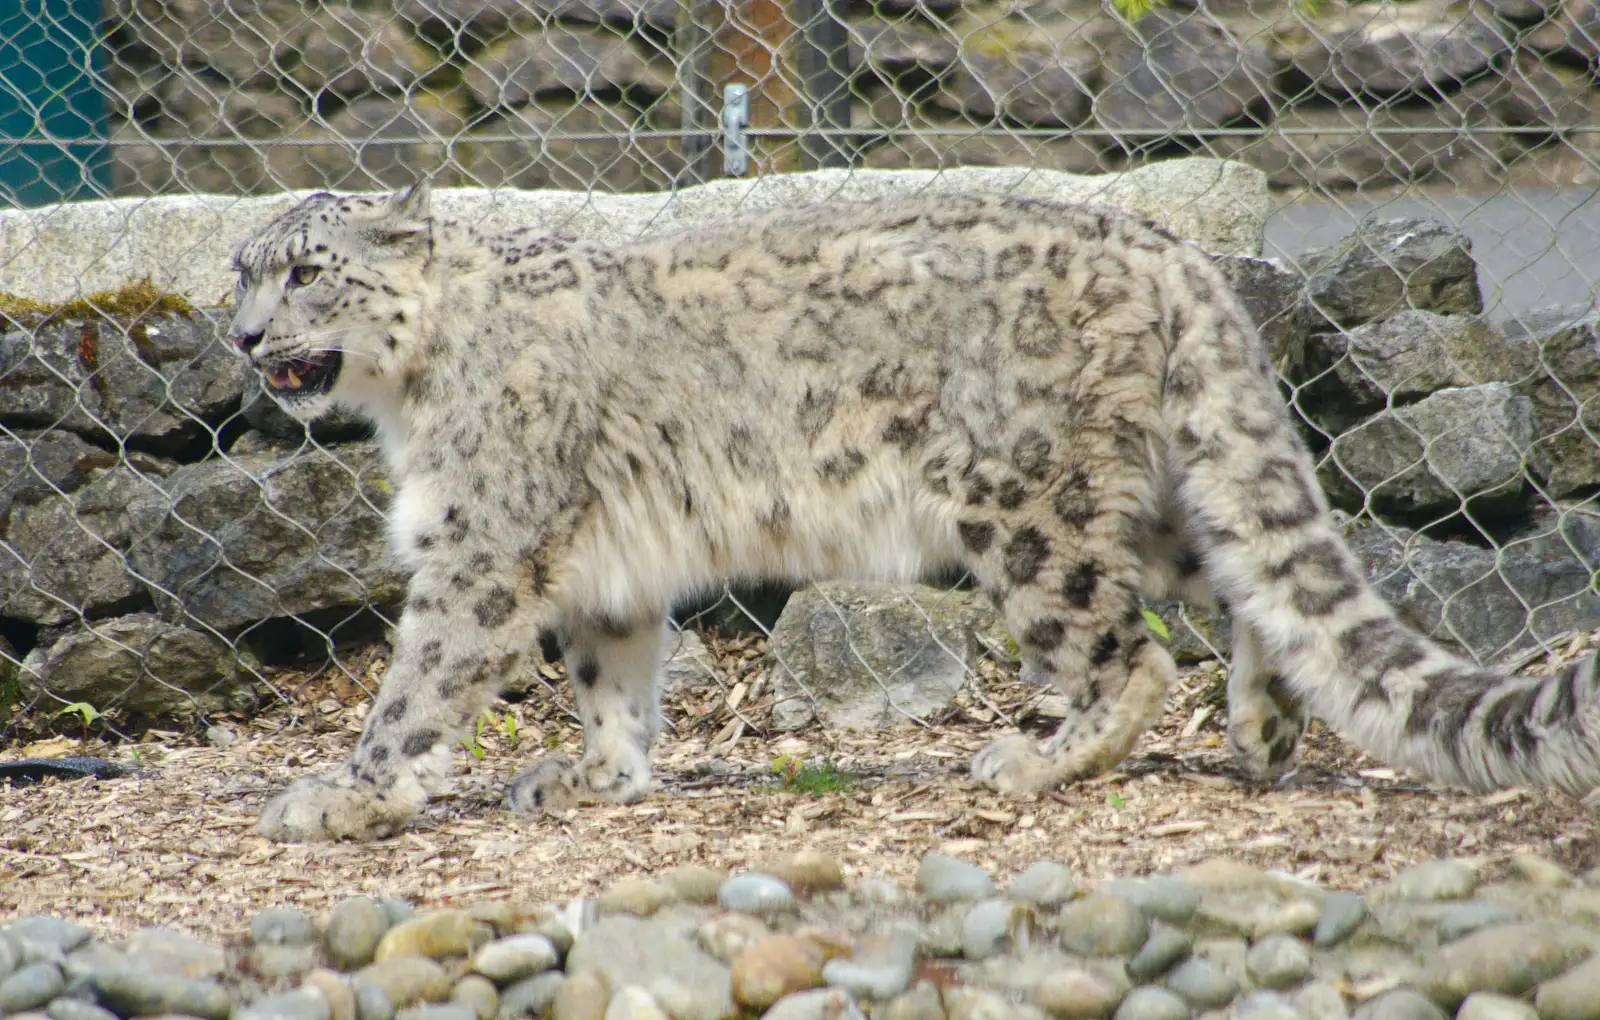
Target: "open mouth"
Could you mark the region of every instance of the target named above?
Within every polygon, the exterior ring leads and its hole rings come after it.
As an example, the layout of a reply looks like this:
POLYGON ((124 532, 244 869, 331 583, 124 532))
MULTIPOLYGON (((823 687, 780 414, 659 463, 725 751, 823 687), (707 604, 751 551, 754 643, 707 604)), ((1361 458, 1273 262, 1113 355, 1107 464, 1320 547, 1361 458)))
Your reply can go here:
POLYGON ((268 386, 281 395, 291 399, 320 395, 329 391, 342 365, 342 354, 338 350, 283 361, 267 366, 262 366, 261 370, 268 386))

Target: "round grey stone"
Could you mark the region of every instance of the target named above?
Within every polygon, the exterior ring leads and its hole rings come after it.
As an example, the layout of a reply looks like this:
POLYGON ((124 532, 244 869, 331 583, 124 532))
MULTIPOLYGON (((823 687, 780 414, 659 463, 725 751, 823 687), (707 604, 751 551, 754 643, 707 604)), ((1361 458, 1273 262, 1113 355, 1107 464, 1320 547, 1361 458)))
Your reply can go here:
POLYGON ((1338 945, 1351 936, 1367 916, 1364 900, 1354 892, 1341 891, 1330 894, 1324 901, 1322 911, 1313 933, 1314 944, 1319 948, 1328 948, 1338 945))
POLYGON ((961 926, 961 943, 963 954, 969 960, 981 960, 1011 951, 1015 933, 1020 927, 1031 932, 1034 926, 1031 907, 1002 899, 990 899, 979 903, 967 911, 961 926))
MULTIPOLYGON (((227 956, 221 948, 169 929, 147 928, 135 932, 127 938, 123 947, 122 960, 130 965, 192 977, 217 977, 226 970, 227 956)), ((75 968, 81 975, 81 958, 92 954, 101 944, 92 942, 69 955, 67 970, 70 978, 75 968)), ((109 958, 102 957, 102 962, 115 962, 109 958)))
POLYGON ((6 931, 0 931, 0 979, 11 973, 23 963, 23 952, 18 940, 14 939, 6 931))
POLYGON ((1096 892, 1120 897, 1137 905, 1150 916, 1173 925, 1182 926, 1188 922, 1200 905, 1201 891, 1198 885, 1186 879, 1168 875, 1155 875, 1142 878, 1109 879, 1096 887, 1096 892))
POLYGON ((1292 1000, 1295 1007, 1305 1020, 1349 1020, 1345 997, 1338 986, 1327 980, 1320 980, 1309 983, 1295 992, 1292 1000))
POLYGON ((1495 904, 1476 902, 1470 902, 1452 906, 1436 919, 1436 926, 1440 943, 1453 942, 1482 929, 1514 922, 1519 918, 1514 911, 1495 904))
POLYGON ((396 1012, 389 996, 382 988, 368 981, 355 981, 352 987, 354 994, 357 1020, 393 1020, 396 1012))
POLYGON ((68 953, 89 941, 92 935, 88 928, 55 917, 35 915, 19 919, 8 926, 6 933, 20 942, 52 947, 62 953, 68 953))
POLYGON ((391 926, 400 924, 415 917, 415 907, 408 901, 396 898, 386 898, 380 901, 380 905, 387 915, 391 926))
POLYGON ((1166 976, 1164 984, 1191 1005, 1203 1008, 1217 1008, 1228 1005, 1239 991, 1239 983, 1215 964, 1207 960, 1192 957, 1176 965, 1166 976))
POLYGON ((521 1018, 542 1016, 549 1011, 557 993, 566 979, 566 974, 556 971, 548 971, 515 983, 501 991, 498 1020, 521 1020, 521 1018))
POLYGON ((259 913, 251 921, 252 940, 258 945, 276 945, 297 946, 308 945, 316 941, 317 933, 314 923, 301 911, 291 908, 270 908, 259 913))
POLYGON ((458 1003, 426 1003, 398 1010, 394 1020, 478 1020, 477 1015, 472 1007, 458 1003))
POLYGON ((967 861, 936 852, 929 852, 920 861, 915 881, 916 887, 927 900, 937 903, 946 903, 986 899, 994 895, 995 886, 991 877, 979 867, 967 861))
POLYGON ((1393 889, 1403 898, 1415 900, 1455 900, 1469 898, 1476 889, 1477 877, 1473 869, 1462 862, 1446 859, 1438 859, 1415 865, 1402 871, 1393 881, 1393 889))
POLYGON ((45 1013, 53 1020, 119 1020, 115 1014, 93 1003, 70 997, 57 997, 46 1006, 45 1013))
POLYGON ((319 992, 310 988, 303 988, 262 999, 233 1013, 232 1020, 329 1020, 331 1013, 330 1001, 319 992))
POLYGON ((473 958, 472 969, 500 986, 508 985, 552 968, 558 963, 558 954, 548 939, 538 934, 521 934, 494 941, 481 948, 473 958))
POLYGON ((377 945, 391 926, 390 914, 382 904, 365 897, 354 897, 339 902, 329 914, 325 944, 330 959, 340 970, 353 971, 372 962, 377 945))
POLYGON ((753 914, 770 914, 790 910, 794 904, 793 894, 788 884, 773 876, 757 872, 750 872, 729 878, 718 890, 718 903, 723 909, 753 914))
POLYGON ((1303 982, 1311 973, 1312 965, 1310 953, 1305 944, 1295 937, 1284 934, 1273 934, 1262 938, 1251 947, 1246 959, 1247 972, 1258 985, 1270 989, 1290 988, 1303 982))
POLYGON ((1127 964, 1127 974, 1133 981, 1141 983, 1152 981, 1189 956, 1192 951, 1192 944, 1189 938, 1180 931, 1167 926, 1158 924, 1153 927, 1144 945, 1127 964))
POLYGON ((1477 992, 1467 997, 1457 1010, 1455 1020, 1540 1020, 1540 1014, 1534 1007, 1522 1001, 1493 993, 1477 992))
POLYGON ((883 906, 898 906, 906 902, 908 895, 905 890, 884 878, 874 876, 862 879, 854 887, 854 895, 864 903, 883 906))
POLYGON ((22 1012, 40 1008, 62 993, 66 984, 61 968, 52 963, 33 963, 21 967, 0 981, 0 1014, 22 1012))
POLYGON ((1588 960, 1558 976, 1545 981, 1537 989, 1535 1003, 1541 1020, 1600 1020, 1600 956, 1591 956, 1588 960))
POLYGON ((1166 989, 1147 985, 1134 988, 1124 998, 1113 1015, 1113 1020, 1190 1020, 1190 1010, 1185 1001, 1166 989))
POLYGON ((1302 1016, 1289 1002, 1273 992, 1263 992, 1243 997, 1233 1004, 1232 1013, 1236 1020, 1303 1020, 1302 1016))
POLYGON ((146 971, 129 965, 112 965, 97 968, 88 975, 87 982, 101 1005, 125 1017, 177 1013, 214 1020, 226 1020, 232 1010, 232 1004, 225 989, 217 982, 146 971))
POLYGON ((1063 865, 1052 861, 1038 861, 1028 867, 1013 880, 1008 891, 1009 898, 1047 907, 1054 907, 1069 900, 1076 894, 1077 886, 1071 871, 1063 865))
POLYGON ((1138 906, 1120 897, 1097 892, 1062 908, 1058 920, 1060 945, 1067 952, 1090 957, 1129 956, 1138 952, 1148 938, 1150 924, 1145 914, 1138 906))
POLYGON ((1364 1003, 1353 1015, 1352 1020, 1450 1020, 1449 1015, 1418 993, 1407 989, 1397 989, 1364 1003))
POLYGON ((910 932, 901 932, 891 939, 889 945, 848 958, 838 958, 825 963, 822 973, 827 985, 847 991, 857 998, 887 1000, 899 995, 909 987, 915 972, 917 940, 910 932))

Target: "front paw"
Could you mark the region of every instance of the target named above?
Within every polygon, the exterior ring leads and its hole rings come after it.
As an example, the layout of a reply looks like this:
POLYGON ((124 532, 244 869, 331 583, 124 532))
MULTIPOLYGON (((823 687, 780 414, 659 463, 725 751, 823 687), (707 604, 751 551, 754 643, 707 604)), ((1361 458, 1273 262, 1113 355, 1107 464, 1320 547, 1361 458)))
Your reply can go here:
POLYGON ((341 839, 371 840, 393 835, 420 810, 421 803, 410 803, 356 779, 347 772, 341 771, 327 775, 296 780, 286 791, 269 801, 262 811, 258 827, 261 834, 279 842, 323 842, 341 839))
POLYGON ((994 740, 977 753, 971 764, 971 772, 973 776, 995 791, 1008 794, 1034 793, 1059 785, 1051 759, 1041 754, 1033 740, 1021 734, 1011 734, 994 740))

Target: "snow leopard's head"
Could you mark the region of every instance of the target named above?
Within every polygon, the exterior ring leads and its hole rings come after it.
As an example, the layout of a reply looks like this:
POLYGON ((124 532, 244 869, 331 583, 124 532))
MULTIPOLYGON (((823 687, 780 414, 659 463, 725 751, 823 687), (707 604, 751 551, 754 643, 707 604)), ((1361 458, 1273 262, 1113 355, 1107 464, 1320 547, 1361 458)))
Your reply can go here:
POLYGON ((282 405, 298 418, 309 421, 326 412, 335 403, 376 414, 396 399, 405 360, 413 347, 421 306, 421 275, 430 257, 432 242, 428 182, 424 180, 405 191, 386 196, 313 194, 279 216, 239 248, 233 259, 238 276, 230 340, 249 359, 282 405))

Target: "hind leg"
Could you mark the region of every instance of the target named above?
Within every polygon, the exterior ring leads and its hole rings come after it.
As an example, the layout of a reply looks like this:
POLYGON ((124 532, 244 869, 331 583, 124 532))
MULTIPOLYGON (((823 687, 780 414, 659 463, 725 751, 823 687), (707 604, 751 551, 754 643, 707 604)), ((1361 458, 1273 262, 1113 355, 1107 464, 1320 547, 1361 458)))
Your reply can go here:
POLYGON ((1055 735, 1040 746, 1021 734, 1001 738, 980 751, 971 765, 974 776, 1003 793, 1036 791, 1104 772, 1120 763, 1156 718, 1177 673, 1171 655, 1151 637, 1140 611, 1138 593, 1145 568, 1133 537, 1145 532, 1148 477, 1124 461, 1107 463, 1100 473, 1068 470, 1043 502, 1047 515, 1031 515, 1004 529, 991 521, 991 539, 971 562, 975 576, 1002 612, 1030 672, 1051 682, 1068 697, 1068 716, 1055 735))
MULTIPOLYGON (((1243 621, 1234 617, 1227 690, 1229 744, 1242 767, 1255 778, 1272 779, 1289 769, 1305 723, 1303 710, 1274 668, 1258 635, 1243 621)), ((1169 498, 1163 501, 1164 516, 1143 544, 1149 553, 1142 590, 1154 597, 1180 600, 1192 607, 1218 612, 1221 604, 1206 577, 1197 544, 1187 530, 1182 508, 1169 498)))
POLYGON ((1252 776, 1262 779, 1276 778, 1291 767, 1297 745, 1305 725, 1303 709, 1275 671, 1259 637, 1247 623, 1235 617, 1227 688, 1228 716, 1227 732, 1229 744, 1239 762, 1252 776))

